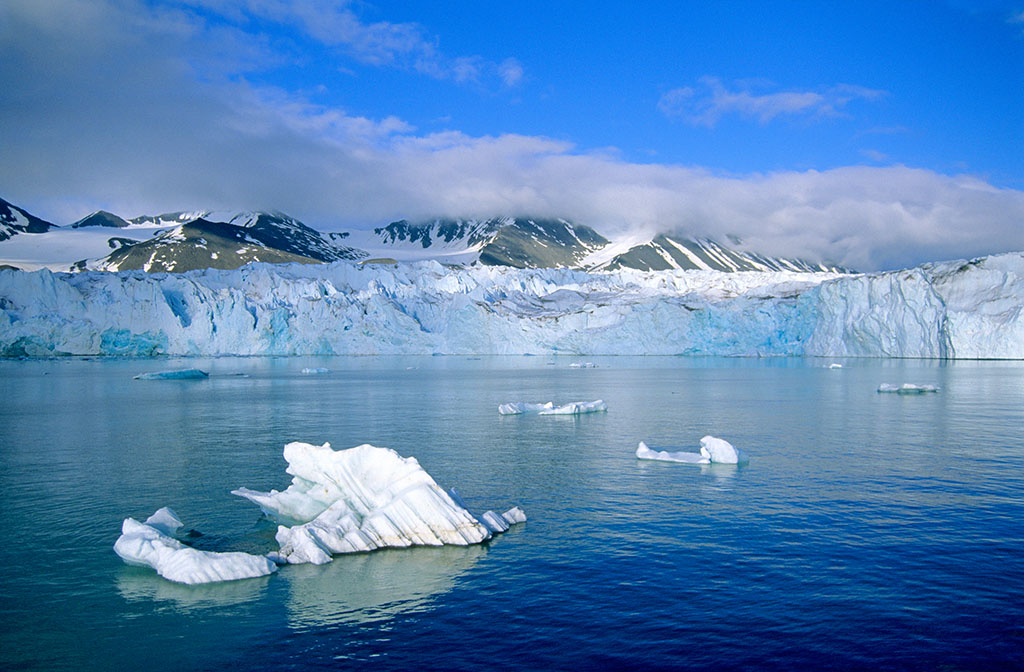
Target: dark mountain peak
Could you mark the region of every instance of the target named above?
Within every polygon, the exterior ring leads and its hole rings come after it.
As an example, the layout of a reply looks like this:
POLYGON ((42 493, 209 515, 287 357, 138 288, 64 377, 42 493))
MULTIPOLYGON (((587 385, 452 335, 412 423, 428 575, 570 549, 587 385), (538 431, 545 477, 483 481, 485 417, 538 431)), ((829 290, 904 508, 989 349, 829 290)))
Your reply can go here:
POLYGON ((0 241, 6 240, 15 235, 21 233, 38 234, 45 233, 53 228, 58 228, 54 224, 37 217, 18 207, 0 198, 0 241))
POLYGON ((80 228, 93 226, 97 226, 117 228, 123 228, 129 226, 130 222, 112 213, 103 210, 99 210, 71 224, 71 228, 80 228))

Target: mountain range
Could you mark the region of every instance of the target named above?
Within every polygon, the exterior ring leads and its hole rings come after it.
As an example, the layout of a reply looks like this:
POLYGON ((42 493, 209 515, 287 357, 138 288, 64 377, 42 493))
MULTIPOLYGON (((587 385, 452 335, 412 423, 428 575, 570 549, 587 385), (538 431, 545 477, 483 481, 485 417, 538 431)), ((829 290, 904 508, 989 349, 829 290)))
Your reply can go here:
POLYGON ((0 198, 0 265, 28 270, 45 266, 55 270, 179 272, 207 268, 234 269, 251 262, 288 263, 327 263, 341 260, 384 263, 429 260, 456 265, 474 264, 523 268, 567 268, 589 270, 671 270, 846 272, 850 269, 794 258, 772 257, 744 249, 741 239, 730 237, 728 245, 713 240, 662 233, 646 239, 609 240, 588 226, 565 219, 503 216, 486 219, 438 219, 421 222, 400 220, 379 228, 341 232, 320 232, 283 213, 275 211, 244 212, 184 211, 125 219, 113 213, 99 210, 65 227, 51 224, 0 198))

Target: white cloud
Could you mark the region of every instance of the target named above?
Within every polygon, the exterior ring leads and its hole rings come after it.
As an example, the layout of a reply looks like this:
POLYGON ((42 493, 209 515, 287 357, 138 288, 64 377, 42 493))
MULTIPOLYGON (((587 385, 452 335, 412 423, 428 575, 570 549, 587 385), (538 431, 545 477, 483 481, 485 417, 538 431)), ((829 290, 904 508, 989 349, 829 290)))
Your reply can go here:
MULTIPOLYGON (((825 258, 865 270, 1024 248, 1024 192, 996 188, 979 179, 898 166, 724 176, 700 168, 627 162, 613 155, 582 152, 566 141, 523 135, 475 136, 456 131, 420 135, 407 121, 393 117, 371 119, 315 104, 290 91, 253 86, 238 76, 196 76, 196 58, 228 69, 234 62, 209 48, 209 25, 188 12, 170 9, 155 14, 128 0, 51 0, 46 12, 33 0, 10 0, 0 8, 0 39, 6 54, 0 61, 0 148, 0 196, 59 223, 68 223, 99 207, 127 216, 183 209, 279 208, 322 230, 375 226, 403 217, 476 216, 525 213, 573 218, 611 236, 641 229, 649 233, 672 230, 721 238, 731 232, 762 252, 825 258)), ((787 104, 760 103, 770 110, 787 104)))
POLYGON ((879 150, 868 148, 860 149, 860 154, 873 161, 879 163, 887 162, 889 160, 889 156, 879 150))
POLYGON ((524 74, 524 69, 521 63, 516 58, 506 58, 498 67, 498 73, 504 83, 508 87, 513 87, 519 84, 523 80, 524 74))
POLYGON ((852 85, 842 84, 820 91, 784 91, 758 94, 751 90, 762 82, 746 81, 737 84, 740 88, 731 91, 716 77, 707 76, 700 79, 700 88, 685 87, 673 89, 665 93, 658 102, 658 109, 668 117, 681 118, 692 124, 714 127, 723 116, 732 114, 755 119, 763 124, 782 116, 834 117, 843 114, 843 109, 854 100, 874 100, 884 96, 885 92, 852 85))
MULTIPOLYGON (((421 26, 412 22, 364 21, 353 8, 353 0, 177 0, 182 5, 212 12, 240 27, 246 26, 250 20, 264 20, 291 27, 325 46, 339 49, 360 62, 374 66, 404 68, 438 79, 449 79, 459 83, 471 82, 480 83, 483 75, 493 76, 508 85, 507 64, 515 59, 507 59, 499 64, 476 55, 448 56, 441 50, 439 38, 431 35, 421 26)), ((518 80, 522 77, 521 66, 518 80)))

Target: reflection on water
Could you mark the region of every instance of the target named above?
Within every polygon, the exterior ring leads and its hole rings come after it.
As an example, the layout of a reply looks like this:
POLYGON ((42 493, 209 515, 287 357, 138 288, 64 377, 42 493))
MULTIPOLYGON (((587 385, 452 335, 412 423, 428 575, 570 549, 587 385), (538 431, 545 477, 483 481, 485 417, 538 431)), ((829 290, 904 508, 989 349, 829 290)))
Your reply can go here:
POLYGON ((198 585, 188 585, 176 583, 166 580, 147 568, 125 567, 117 577, 117 588, 122 597, 129 601, 147 600, 163 603, 185 613, 211 607, 220 607, 237 605, 261 599, 265 592, 269 581, 273 575, 257 578, 198 585))
POLYGON ((451 590, 460 576, 471 568, 487 551, 484 545, 469 546, 417 547, 402 549, 384 549, 372 552, 340 555, 327 565, 295 565, 282 568, 278 577, 288 582, 288 623, 294 629, 305 629, 346 622, 372 622, 424 609, 431 598, 451 590))

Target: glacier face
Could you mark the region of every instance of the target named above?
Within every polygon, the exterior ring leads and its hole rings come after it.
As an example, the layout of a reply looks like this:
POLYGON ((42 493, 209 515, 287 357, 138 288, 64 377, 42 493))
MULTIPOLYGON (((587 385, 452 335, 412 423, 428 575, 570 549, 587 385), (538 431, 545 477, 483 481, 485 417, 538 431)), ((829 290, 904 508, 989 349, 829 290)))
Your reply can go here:
POLYGON ((908 270, 862 275, 838 275, 829 273, 676 271, 644 272, 628 270, 590 273, 565 269, 451 268, 432 262, 392 265, 360 265, 344 262, 313 266, 256 264, 232 271, 206 270, 181 274, 0 272, 0 356, 115 355, 550 354, 643 354, 658 355, 931 357, 936 358, 1024 358, 1024 252, 965 261, 934 263, 908 270))

